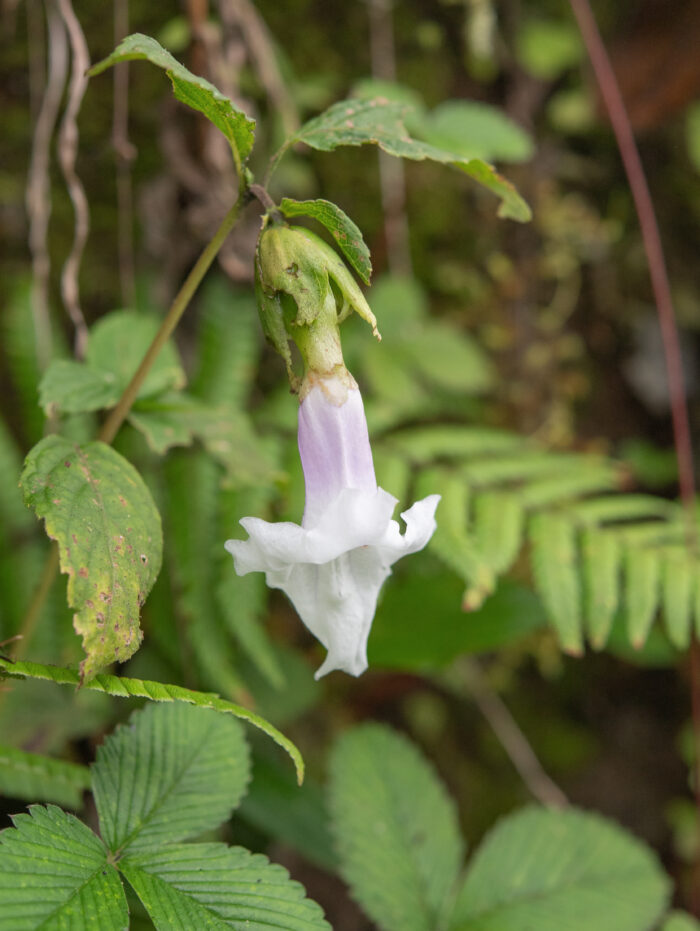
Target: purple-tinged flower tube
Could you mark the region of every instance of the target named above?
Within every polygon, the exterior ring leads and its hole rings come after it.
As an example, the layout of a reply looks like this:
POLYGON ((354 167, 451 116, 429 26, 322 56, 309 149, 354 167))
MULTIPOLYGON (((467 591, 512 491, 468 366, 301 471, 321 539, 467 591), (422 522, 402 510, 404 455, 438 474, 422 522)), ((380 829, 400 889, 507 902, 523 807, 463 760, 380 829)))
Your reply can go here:
POLYGON ((240 522, 249 535, 248 541, 230 540, 224 544, 233 557, 237 574, 264 571, 268 586, 285 591, 306 626, 328 650, 327 657, 316 673, 316 679, 337 668, 358 677, 367 667, 367 642, 381 587, 398 558, 424 548, 436 528, 435 513, 440 495, 430 495, 401 514, 407 528, 402 535, 398 522, 391 518, 398 500, 377 486, 362 397, 351 375, 342 367, 339 374, 319 375, 309 371, 304 383, 299 414, 298 444, 305 478, 306 503, 301 526, 290 522, 272 523, 250 516, 240 522))

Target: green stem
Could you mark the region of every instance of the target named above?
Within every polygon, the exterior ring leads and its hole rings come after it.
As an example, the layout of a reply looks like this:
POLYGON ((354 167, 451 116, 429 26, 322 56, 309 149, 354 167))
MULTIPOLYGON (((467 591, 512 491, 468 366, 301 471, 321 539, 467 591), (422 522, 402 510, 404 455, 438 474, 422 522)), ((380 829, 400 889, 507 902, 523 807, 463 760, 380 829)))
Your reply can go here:
MULTIPOLYGON (((225 216, 212 239, 205 248, 174 299, 158 331, 132 379, 101 428, 97 439, 105 443, 111 444, 133 405, 153 363, 174 330, 198 287, 239 217, 242 209, 250 202, 251 194, 246 186, 242 183, 237 201, 225 216)), ((35 627, 44 603, 59 569, 58 546, 53 544, 45 565, 39 583, 18 631, 20 638, 14 654, 17 659, 25 653, 28 641, 35 627)))
POLYGON ((270 180, 280 161, 283 156, 293 143, 295 139, 288 139, 277 151, 270 160, 262 184, 263 188, 267 188, 270 180))

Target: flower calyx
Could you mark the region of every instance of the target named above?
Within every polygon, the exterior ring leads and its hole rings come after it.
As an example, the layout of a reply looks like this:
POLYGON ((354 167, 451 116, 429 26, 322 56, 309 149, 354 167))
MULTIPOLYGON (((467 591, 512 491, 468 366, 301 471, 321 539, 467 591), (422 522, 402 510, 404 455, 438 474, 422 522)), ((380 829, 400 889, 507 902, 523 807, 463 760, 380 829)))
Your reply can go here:
POLYGON ((266 218, 258 242, 255 265, 257 295, 262 326, 268 340, 285 361, 292 390, 298 391, 302 382, 293 370, 289 340, 296 344, 303 358, 306 374, 328 375, 344 368, 339 329, 339 325, 353 310, 371 325, 374 335, 379 339, 376 320, 357 283, 339 255, 319 237, 305 228, 276 223, 269 225, 266 218))

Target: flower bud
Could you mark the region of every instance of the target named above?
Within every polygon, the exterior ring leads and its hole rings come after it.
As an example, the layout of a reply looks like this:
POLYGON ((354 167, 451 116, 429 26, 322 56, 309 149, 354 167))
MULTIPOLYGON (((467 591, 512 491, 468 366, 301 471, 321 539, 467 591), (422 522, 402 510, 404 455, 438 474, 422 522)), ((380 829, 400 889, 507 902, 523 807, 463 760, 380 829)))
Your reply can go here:
POLYGON ((293 374, 289 340, 294 340, 303 358, 306 372, 323 376, 343 372, 344 366, 338 325, 354 310, 371 325, 374 335, 380 339, 375 318, 355 280, 339 255, 319 237, 305 228, 276 224, 264 228, 259 238, 256 256, 256 286, 263 329, 267 338, 284 359, 293 388, 298 391, 299 379, 293 374))

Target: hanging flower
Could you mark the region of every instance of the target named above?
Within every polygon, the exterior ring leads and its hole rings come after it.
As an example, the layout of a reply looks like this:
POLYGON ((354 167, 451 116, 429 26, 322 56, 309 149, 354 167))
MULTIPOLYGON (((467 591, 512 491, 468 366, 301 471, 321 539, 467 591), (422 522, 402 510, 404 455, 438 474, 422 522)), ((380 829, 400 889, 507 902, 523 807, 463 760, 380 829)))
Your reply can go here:
POLYGON ((398 500, 377 485, 361 394, 343 362, 339 325, 353 310, 368 322, 378 339, 376 320, 355 280, 336 251, 308 230, 279 223, 271 216, 265 218, 256 254, 256 286, 261 322, 267 339, 285 360, 292 390, 300 393, 298 444, 305 478, 306 502, 301 526, 290 522, 271 523, 252 516, 239 521, 250 537, 246 540, 228 540, 224 546, 233 556, 236 573, 264 572, 268 586, 284 590, 307 627, 329 652, 315 678, 337 668, 357 676, 367 668, 367 641, 381 587, 398 558, 424 548, 434 531, 438 495, 427 496, 401 515, 407 527, 404 534, 392 516, 398 500), (305 364, 303 381, 293 371, 289 341, 296 343, 305 364))
POLYGON ((301 526, 290 522, 272 523, 250 516, 240 522, 249 535, 248 541, 230 540, 224 545, 234 558, 235 569, 240 576, 253 571, 264 571, 268 586, 285 591, 306 626, 329 651, 325 661, 316 673, 316 679, 337 668, 356 676, 367 668, 367 642, 380 588, 397 560, 424 547, 436 528, 434 515, 440 497, 434 494, 418 502, 401 515, 407 526, 404 534, 392 516, 398 500, 377 486, 361 394, 352 378, 343 367, 342 373, 324 377, 310 374, 305 380, 299 414, 298 444, 305 478, 306 502, 301 526))

